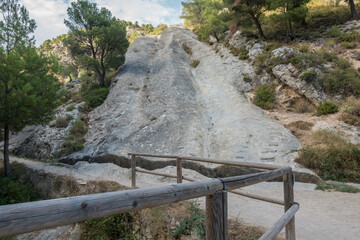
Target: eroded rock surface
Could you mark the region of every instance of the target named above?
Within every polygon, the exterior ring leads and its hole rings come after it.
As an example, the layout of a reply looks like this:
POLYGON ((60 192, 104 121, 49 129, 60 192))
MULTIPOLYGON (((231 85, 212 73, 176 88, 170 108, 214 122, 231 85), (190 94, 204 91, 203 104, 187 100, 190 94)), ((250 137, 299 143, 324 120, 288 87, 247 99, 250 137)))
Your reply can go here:
POLYGON ((293 161, 297 154, 297 150, 301 147, 299 142, 289 131, 272 119, 266 116, 262 110, 248 102, 241 92, 250 90, 249 84, 242 81, 244 74, 255 75, 250 64, 229 55, 222 58, 216 54, 213 48, 196 40, 195 35, 185 29, 177 28, 165 29, 159 41, 151 38, 138 38, 130 47, 127 54, 125 63, 114 80, 110 93, 104 104, 97 108, 90 114, 89 129, 87 134, 85 148, 80 152, 68 156, 67 160, 89 160, 104 159, 109 156, 127 157, 127 152, 138 152, 158 154, 173 154, 215 158, 220 160, 225 159, 286 165, 293 165, 293 161), (185 45, 193 50, 190 57, 184 50, 185 45), (200 60, 199 65, 195 68, 190 65, 193 60, 200 60))

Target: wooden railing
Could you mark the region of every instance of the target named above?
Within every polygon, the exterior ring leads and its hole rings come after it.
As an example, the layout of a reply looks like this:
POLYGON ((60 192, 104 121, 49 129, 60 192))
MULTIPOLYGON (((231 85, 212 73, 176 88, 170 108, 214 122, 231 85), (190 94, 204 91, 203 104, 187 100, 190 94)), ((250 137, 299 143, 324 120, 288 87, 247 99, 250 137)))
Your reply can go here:
MULTIPOLYGON (((284 182, 284 191, 285 213, 281 218, 269 231, 265 233, 261 239, 273 239, 281 230, 285 226, 287 239, 295 239, 295 227, 294 216, 299 207, 297 203, 294 203, 293 192, 292 171, 290 167, 285 167, 279 169, 246 175, 175 184, 143 189, 133 189, 129 190, 96 194, 18 204, 0 206, 0 237, 8 237, 24 233, 63 225, 67 225, 87 220, 163 205, 185 200, 206 196, 206 240, 224 239, 228 239, 227 232, 227 192, 239 188, 266 181, 283 176, 284 182)), ((133 175, 132 183, 135 183, 136 171, 140 172, 136 167, 135 157, 132 157, 132 169, 133 175)), ((187 179, 182 176, 180 181, 187 179)))
MULTIPOLYGON (((280 166, 267 164, 231 161, 221 161, 214 159, 200 158, 184 156, 166 155, 161 155, 137 153, 128 153, 128 155, 131 160, 131 184, 132 188, 136 188, 136 172, 172 178, 176 178, 179 185, 184 180, 192 182, 197 182, 195 179, 183 176, 183 161, 191 161, 216 164, 260 169, 269 170, 277 170, 282 168, 280 166), (161 173, 140 169, 136 167, 136 157, 148 157, 157 158, 176 159, 176 175, 161 173)), ((286 239, 291 240, 295 239, 295 220, 294 216, 299 208, 299 204, 294 202, 294 193, 293 189, 294 181, 294 176, 291 170, 289 173, 283 175, 284 200, 276 199, 270 197, 266 197, 255 194, 246 193, 242 191, 238 190, 226 189, 228 192, 250 198, 280 205, 283 205, 285 213, 283 217, 268 231, 263 235, 261 239, 274 239, 279 232, 285 227, 286 239)), ((243 175, 246 177, 252 174, 248 175, 243 175)))

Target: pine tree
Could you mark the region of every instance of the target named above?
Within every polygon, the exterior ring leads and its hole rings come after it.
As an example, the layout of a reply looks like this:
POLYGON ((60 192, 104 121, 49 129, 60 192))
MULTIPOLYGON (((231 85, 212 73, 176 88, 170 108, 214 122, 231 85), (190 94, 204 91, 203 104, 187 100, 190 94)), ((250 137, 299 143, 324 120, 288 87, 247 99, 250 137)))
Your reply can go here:
POLYGON ((4 130, 4 156, 5 176, 10 177, 11 171, 9 161, 9 135, 10 131, 19 131, 27 125, 45 123, 51 119, 58 102, 60 85, 54 75, 57 71, 58 67, 54 58, 48 58, 38 53, 36 48, 31 46, 34 42, 34 38, 28 35, 34 31, 36 25, 35 21, 29 18, 29 15, 25 7, 19 5, 17 0, 0 0, 0 13, 4 16, 0 23, 0 31, 1 35, 0 42, 0 125, 4 130))

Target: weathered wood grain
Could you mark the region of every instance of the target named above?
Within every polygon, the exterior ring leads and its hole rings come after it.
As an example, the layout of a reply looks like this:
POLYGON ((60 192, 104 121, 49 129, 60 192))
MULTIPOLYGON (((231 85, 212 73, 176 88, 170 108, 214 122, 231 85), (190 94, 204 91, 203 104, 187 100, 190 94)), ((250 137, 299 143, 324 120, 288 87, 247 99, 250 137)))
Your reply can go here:
POLYGON ((104 193, 41 201, 10 205, 4 206, 0 206, 0 237, 5 237, 19 234, 58 226, 71 224, 91 219, 103 217, 162 205, 212 194, 223 189, 223 185, 221 181, 217 179, 188 183, 176 184, 144 189, 138 189, 104 193))
POLYGON ((246 174, 248 175, 230 177, 224 178, 220 178, 223 182, 226 190, 231 190, 247 186, 266 181, 279 177, 283 175, 292 171, 290 167, 285 167, 283 168, 271 171, 252 174, 246 174))
POLYGON ((168 158, 173 159, 180 158, 184 160, 188 160, 200 162, 212 163, 216 164, 229 165, 243 167, 255 168, 262 169, 273 170, 281 168, 281 166, 267 164, 257 163, 242 162, 225 160, 220 161, 215 159, 201 158, 192 157, 186 156, 164 155, 147 154, 141 153, 128 153, 129 156, 140 156, 147 157, 164 158, 168 158))
POLYGON ((219 191, 206 197, 206 240, 227 240, 227 233, 228 229, 227 218, 227 191, 219 191))
POLYGON ((299 210, 299 206, 297 203, 293 204, 291 208, 289 208, 281 218, 258 240, 272 240, 276 238, 276 237, 285 226, 295 215, 295 213, 299 210))
POLYGON ((177 183, 182 183, 182 160, 181 158, 177 158, 176 160, 177 174, 177 183))
MULTIPOLYGON (((285 212, 293 206, 294 202, 294 192, 293 188, 294 180, 294 176, 291 171, 290 173, 285 174, 283 178, 284 199, 284 210, 285 212)), ((286 238, 288 240, 294 240, 296 239, 295 232, 295 217, 293 217, 288 223, 285 228, 286 238)))
POLYGON ((133 155, 131 157, 131 184, 132 188, 136 188, 136 157, 137 156, 133 155))

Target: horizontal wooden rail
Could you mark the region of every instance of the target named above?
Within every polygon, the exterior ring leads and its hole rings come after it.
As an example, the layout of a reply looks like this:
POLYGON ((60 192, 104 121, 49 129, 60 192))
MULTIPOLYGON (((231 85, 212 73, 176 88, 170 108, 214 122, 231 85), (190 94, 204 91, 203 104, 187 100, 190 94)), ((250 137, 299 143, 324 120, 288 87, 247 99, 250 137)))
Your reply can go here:
POLYGON ((136 168, 136 172, 144 173, 153 175, 166 177, 171 178, 177 178, 177 176, 168 174, 153 172, 149 171, 136 168))
POLYGON ((280 205, 284 205, 284 201, 278 199, 267 197, 261 196, 256 194, 246 193, 243 192, 238 190, 232 190, 228 192, 246 197, 254 199, 271 203, 280 205))
POLYGON ((0 237, 6 237, 28 232, 54 227, 71 224, 87 220, 143 209, 204 196, 211 195, 218 191, 242 187, 268 180, 272 177, 277 177, 281 174, 291 171, 291 168, 284 168, 268 172, 246 175, 246 176, 207 180, 188 183, 176 184, 150 188, 129 190, 97 194, 88 195, 66 198, 0 206, 0 237))
POLYGON ((167 155, 156 155, 152 154, 132 153, 128 153, 129 156, 149 157, 162 158, 176 159, 179 158, 183 160, 189 160, 193 161, 210 163, 224 165, 228 165, 242 167, 256 168, 259 169, 273 170, 281 168, 281 166, 273 165, 258 163, 241 162, 235 161, 231 161, 227 160, 221 161, 213 159, 201 158, 183 156, 167 155))
POLYGON ((204 196, 212 194, 223 189, 223 185, 221 181, 217 179, 179 184, 143 189, 138 189, 87 195, 67 198, 48 200, 18 204, 0 206, 0 238, 12 236, 19 234, 58 226, 71 224, 87 220, 143 209, 204 196))
POLYGON ((280 232, 286 225, 295 215, 295 214, 299 209, 299 204, 295 203, 285 212, 285 213, 266 233, 258 240, 272 240, 276 238, 276 237, 280 232))
MULTIPOLYGON (((267 197, 261 196, 256 194, 246 193, 242 191, 236 190, 230 190, 229 192, 234 194, 250 198, 258 200, 276 204, 280 205, 284 205, 284 201, 278 199, 267 197)), ((150 174, 153 175, 166 177, 173 178, 177 178, 177 176, 168 174, 159 173, 145 170, 139 169, 137 167, 136 171, 142 173, 150 174)), ((191 178, 183 176, 181 178, 187 181, 194 182, 198 180, 191 178)))
POLYGON ((243 175, 244 176, 237 176, 224 178, 220 178, 221 180, 224 184, 225 188, 224 190, 231 190, 247 186, 266 181, 279 177, 283 176, 284 174, 289 173, 292 171, 290 167, 285 167, 283 168, 271 171, 258 173, 243 175))

